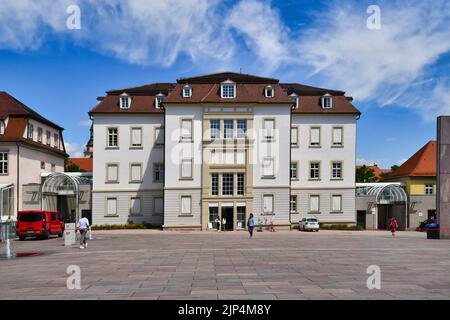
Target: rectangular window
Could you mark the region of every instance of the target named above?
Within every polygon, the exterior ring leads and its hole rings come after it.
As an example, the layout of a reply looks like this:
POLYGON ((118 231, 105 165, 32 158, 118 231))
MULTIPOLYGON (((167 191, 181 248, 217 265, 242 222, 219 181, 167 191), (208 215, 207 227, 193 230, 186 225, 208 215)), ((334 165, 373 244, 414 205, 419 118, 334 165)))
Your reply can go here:
POLYGON ((263 198, 263 213, 268 214, 272 214, 273 212, 273 195, 264 195, 263 198))
POLYGON ((343 144, 343 128, 341 127, 334 127, 333 130, 333 135, 332 139, 333 143, 333 146, 342 146, 343 144))
POLYGON ((131 146, 134 147, 142 147, 142 128, 131 128, 131 146))
POLYGON ((234 164, 234 150, 225 150, 224 159, 225 157, 224 161, 225 159, 225 164, 234 164))
POLYGON ((46 131, 46 144, 49 145, 51 144, 51 133, 50 131, 46 131))
POLYGON ((142 203, 141 198, 139 197, 132 197, 130 201, 130 214, 133 215, 141 215, 142 203))
POLYGON ((45 163, 46 162, 42 161, 40 163, 40 168, 43 170, 45 170, 45 163))
POLYGON ((191 141, 192 139, 192 119, 183 119, 182 122, 182 135, 181 139, 185 141, 191 141))
POLYGON ((290 198, 290 212, 297 212, 297 196, 295 195, 291 195, 290 198))
POLYGON ((157 127, 156 129, 155 127, 155 145, 156 147, 160 147, 164 146, 165 134, 165 129, 161 127, 157 127))
POLYGON ((142 180, 142 164, 135 163, 130 165, 130 181, 133 182, 141 182, 142 180))
POLYGON ((188 178, 192 178, 192 159, 183 159, 181 165, 181 178, 184 179, 188 178))
POLYGON ((154 182, 163 182, 164 180, 164 164, 162 163, 154 163, 153 166, 153 178, 154 182))
POLYGON ((319 212, 320 208, 320 196, 318 195, 311 195, 309 201, 310 199, 310 212, 319 212))
POLYGON ((342 163, 340 162, 333 162, 332 165, 332 179, 341 179, 342 177, 342 163))
POLYGON ((297 162, 291 162, 290 171, 290 177, 293 181, 294 180, 298 179, 298 171, 297 162))
POLYGON ((211 175, 211 194, 216 196, 219 195, 219 175, 216 173, 212 174, 211 175))
POLYGON ((34 129, 33 125, 32 124, 28 124, 27 131, 27 138, 29 139, 33 139, 34 129))
POLYGON ((236 153, 236 163, 240 165, 242 165, 246 163, 245 159, 246 157, 246 151, 244 150, 237 150, 236 153))
POLYGON ((59 134, 55 133, 54 136, 54 146, 55 148, 59 148, 59 134))
POLYGON ((292 127, 291 130, 291 146, 298 146, 298 127, 292 127))
POLYGON ((245 139, 247 134, 247 121, 243 119, 239 119, 238 121, 237 119, 237 138, 240 139, 245 139))
POLYGON ((320 163, 318 162, 311 162, 310 165, 310 179, 320 179, 320 163))
POLYGON ((3 135, 5 131, 5 124, 3 120, 0 120, 0 135, 3 135))
POLYGON ((8 174, 8 153, 6 152, 0 152, 0 174, 4 174, 4 175, 8 174))
POLYGON ((181 199, 181 214, 185 215, 189 215, 192 213, 191 206, 192 199, 191 196, 182 196, 181 199))
POLYGON ((237 207, 237 228, 245 228, 246 224, 246 207, 242 205, 238 206, 237 207))
POLYGON ((110 147, 118 147, 118 128, 108 128, 107 131, 108 135, 107 140, 107 146, 110 147))
POLYGON ((109 182, 118 182, 118 164, 107 164, 107 176, 106 181, 109 182))
POLYGON ((264 138, 268 140, 272 140, 274 138, 274 134, 275 124, 274 119, 264 119, 264 138))
POLYGON ((425 193, 426 195, 430 195, 434 194, 434 186, 432 185, 425 185, 425 193))
POLYGON ((162 197, 155 197, 154 200, 154 213, 158 215, 159 215, 163 214, 164 208, 164 202, 162 197))
POLYGON ((42 128, 38 127, 38 142, 42 143, 42 136, 43 130, 42 128))
POLYGON ((274 159, 272 158, 265 158, 263 161, 263 176, 272 177, 274 176, 274 159))
POLYGON ((220 137, 220 121, 218 120, 210 120, 210 138, 213 139, 219 139, 220 137))
POLYGON ((224 139, 232 139, 233 137, 233 120, 224 120, 224 139))
POLYGON ((310 145, 313 146, 320 146, 320 127, 311 127, 310 130, 310 145))
POLYGON ((233 189, 234 183, 233 174, 225 173, 222 177, 222 195, 233 195, 233 189))
POLYGON ((209 221, 211 228, 214 228, 216 225, 216 218, 218 218, 218 206, 211 207, 210 205, 209 210, 209 221))
POLYGON ((107 215, 112 216, 113 216, 117 215, 117 198, 107 198, 107 215))
POLYGON ((333 195, 332 198, 332 212, 342 212, 342 196, 340 195, 333 195))
POLYGON ((235 85, 233 84, 222 84, 222 98, 235 98, 235 85))
POLYGON ((245 187, 245 177, 243 173, 239 173, 238 175, 237 173, 237 195, 244 195, 245 187))

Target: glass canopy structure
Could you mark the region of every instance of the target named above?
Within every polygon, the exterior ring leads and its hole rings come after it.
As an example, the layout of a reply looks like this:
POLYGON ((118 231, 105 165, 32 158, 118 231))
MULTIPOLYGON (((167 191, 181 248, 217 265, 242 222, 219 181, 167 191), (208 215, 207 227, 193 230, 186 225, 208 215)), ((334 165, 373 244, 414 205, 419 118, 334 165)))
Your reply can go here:
POLYGON ((374 197, 377 204, 397 204, 402 202, 406 203, 408 198, 405 190, 403 185, 398 183, 373 183, 369 184, 357 183, 356 186, 356 196, 360 197, 369 196, 374 197))

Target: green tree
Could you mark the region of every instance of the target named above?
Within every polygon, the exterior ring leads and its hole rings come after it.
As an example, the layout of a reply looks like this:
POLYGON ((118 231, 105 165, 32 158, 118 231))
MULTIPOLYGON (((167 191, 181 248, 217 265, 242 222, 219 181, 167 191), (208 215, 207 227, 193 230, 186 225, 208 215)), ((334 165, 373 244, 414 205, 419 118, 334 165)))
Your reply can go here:
POLYGON ((86 171, 82 169, 77 165, 73 163, 69 163, 68 157, 64 159, 64 164, 65 172, 84 172, 86 171))
POLYGON ((356 170, 356 182, 360 183, 375 182, 378 180, 376 176, 375 175, 374 170, 369 168, 364 165, 359 167, 356 170))
POLYGON ((392 166, 391 167, 391 171, 394 171, 398 169, 400 167, 398 165, 394 165, 392 166))

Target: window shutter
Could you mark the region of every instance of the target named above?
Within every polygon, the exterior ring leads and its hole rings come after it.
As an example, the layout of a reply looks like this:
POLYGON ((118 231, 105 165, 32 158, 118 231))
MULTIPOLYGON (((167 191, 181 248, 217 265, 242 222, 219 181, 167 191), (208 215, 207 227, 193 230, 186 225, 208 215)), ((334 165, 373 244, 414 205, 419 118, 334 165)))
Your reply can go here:
POLYGON ((342 200, 341 196, 333 196, 332 203, 332 210, 335 211, 341 211, 341 200, 342 200))
POLYGON ((131 176, 132 181, 140 181, 141 179, 141 165, 133 165, 131 166, 132 174, 132 178, 131 176))
POLYGON ((107 202, 107 206, 108 214, 111 215, 115 215, 117 212, 117 199, 108 199, 107 202))
POLYGON ((291 144, 296 145, 298 144, 298 128, 291 128, 291 144))
POLYGON ((342 128, 334 128, 333 131, 333 143, 336 144, 342 144, 342 128))
POLYGON ((312 128, 311 131, 311 143, 314 144, 319 144, 320 142, 320 129, 318 128, 312 128))
POLYGON ((132 145, 135 146, 140 146, 142 145, 141 136, 141 129, 139 128, 133 128, 132 131, 132 145))
POLYGON ((190 214, 191 212, 191 197, 182 197, 182 214, 190 214))
POLYGON ((310 211, 319 211, 319 198, 320 200, 319 196, 311 196, 310 199, 310 211))
POLYGON ((118 179, 118 169, 117 165, 109 165, 108 168, 108 181, 117 181, 118 179))
POLYGON ((264 196, 264 201, 263 206, 264 204, 263 212, 268 213, 272 213, 273 211, 273 196, 264 196))

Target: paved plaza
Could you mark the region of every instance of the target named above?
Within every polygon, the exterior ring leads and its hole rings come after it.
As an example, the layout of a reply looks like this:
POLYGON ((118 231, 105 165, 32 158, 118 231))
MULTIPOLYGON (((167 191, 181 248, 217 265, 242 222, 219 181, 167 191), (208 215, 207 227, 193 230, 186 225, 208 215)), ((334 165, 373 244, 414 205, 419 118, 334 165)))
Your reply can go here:
POLYGON ((127 231, 93 231, 94 238, 83 251, 76 246, 64 247, 62 239, 13 241, 13 250, 17 253, 38 253, 39 255, 0 261, 0 299, 239 299, 450 299, 450 241, 426 240, 426 234, 414 232, 399 232, 397 237, 393 238, 386 231, 321 231, 317 233, 308 233, 293 231, 255 233, 255 238, 249 240, 246 232, 185 232, 146 230, 127 231), (366 283, 369 276, 366 272, 369 265, 378 265, 381 270, 381 290, 368 290, 366 283), (66 283, 69 276, 66 272, 69 265, 78 265, 81 271, 81 289, 68 290, 66 283))

